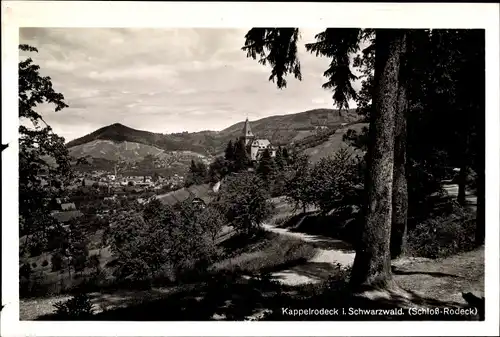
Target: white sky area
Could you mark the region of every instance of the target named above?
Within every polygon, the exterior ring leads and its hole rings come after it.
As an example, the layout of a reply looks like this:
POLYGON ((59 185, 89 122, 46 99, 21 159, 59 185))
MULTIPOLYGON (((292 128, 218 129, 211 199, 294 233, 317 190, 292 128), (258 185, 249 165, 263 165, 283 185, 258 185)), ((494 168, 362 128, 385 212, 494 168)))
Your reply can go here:
MULTIPOLYGON (((268 81, 271 67, 261 65, 255 60, 246 57, 246 52, 241 50, 247 29, 222 29, 218 28, 180 29, 153 28, 149 29, 129 28, 20 28, 20 41, 38 48, 39 53, 28 53, 41 68, 42 75, 51 77, 56 91, 62 92, 69 107, 55 113, 53 106, 48 105, 38 108, 54 131, 68 141, 82 136, 99 128, 116 122, 138 129, 162 133, 209 130, 220 130, 245 119, 256 120, 267 116, 294 113, 316 108, 333 108, 332 92, 321 87, 326 80, 322 75, 330 63, 328 58, 314 56, 305 50, 305 43, 314 42, 314 36, 323 29, 301 29, 299 56, 304 80, 299 81, 288 75, 288 87, 280 91, 274 83, 268 81)), ((357 90, 361 87, 358 80, 354 85, 357 90)), ((356 107, 353 101, 349 107, 356 107)))

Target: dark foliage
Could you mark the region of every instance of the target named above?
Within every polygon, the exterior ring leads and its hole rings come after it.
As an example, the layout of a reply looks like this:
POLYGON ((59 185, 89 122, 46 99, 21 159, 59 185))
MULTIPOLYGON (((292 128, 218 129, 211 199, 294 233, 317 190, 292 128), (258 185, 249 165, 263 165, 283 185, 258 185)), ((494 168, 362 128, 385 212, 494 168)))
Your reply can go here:
POLYGON ((363 184, 363 178, 359 171, 359 159, 353 155, 346 149, 341 149, 331 157, 321 159, 312 169, 310 182, 314 191, 313 198, 314 202, 325 214, 331 211, 340 212, 353 206, 362 207, 361 193, 363 184))
MULTIPOLYGON (((39 104, 54 104, 56 113, 67 107, 62 94, 55 91, 52 85, 51 78, 41 76, 40 67, 33 62, 32 58, 28 57, 19 62, 19 116, 21 124, 19 128, 19 194, 20 236, 26 235, 25 246, 20 250, 21 255, 34 249, 33 253, 45 249, 46 242, 44 233, 48 228, 56 223, 50 214, 49 201, 60 193, 62 188, 71 176, 71 168, 67 149, 64 144, 64 139, 53 133, 51 128, 45 121, 42 115, 36 111, 39 104)), ((26 45, 19 45, 21 51, 37 52, 37 49, 26 45)))
POLYGON ((82 293, 77 295, 70 299, 66 301, 62 301, 53 305, 56 309, 56 314, 57 318, 64 320, 79 320, 88 318, 92 317, 94 311, 90 299, 87 294, 82 293))
POLYGON ((408 238, 408 250, 411 255, 429 258, 440 258, 449 256, 455 254, 472 250, 476 247, 475 242, 475 234, 476 220, 473 214, 466 210, 456 205, 450 211, 438 216, 435 216, 420 223, 413 229, 409 231, 408 238))
POLYGON ((266 220, 271 216, 273 208, 272 204, 268 200, 268 190, 265 186, 263 181, 255 174, 248 172, 244 172, 230 175, 222 188, 220 204, 225 213, 228 222, 237 230, 248 234, 252 234, 260 227, 262 222, 266 220))

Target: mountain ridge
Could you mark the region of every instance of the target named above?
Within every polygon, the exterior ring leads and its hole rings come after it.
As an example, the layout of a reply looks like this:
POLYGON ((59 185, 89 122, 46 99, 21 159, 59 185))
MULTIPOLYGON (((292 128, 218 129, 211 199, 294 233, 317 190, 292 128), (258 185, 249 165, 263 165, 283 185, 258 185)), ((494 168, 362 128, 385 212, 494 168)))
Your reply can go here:
MULTIPOLYGON (((166 151, 190 151, 204 155, 213 155, 222 152, 228 141, 240 137, 244 122, 243 120, 220 131, 211 131, 187 132, 164 134, 134 129, 117 122, 100 128, 82 137, 70 141, 66 145, 69 149, 98 140, 105 140, 119 143, 125 141, 147 145, 166 151)), ((278 145, 287 144, 295 140, 314 134, 318 126, 336 127, 342 123, 355 120, 354 108, 341 114, 338 109, 314 109, 296 113, 270 116, 250 122, 252 130, 257 137, 267 138, 274 144, 278 145)))

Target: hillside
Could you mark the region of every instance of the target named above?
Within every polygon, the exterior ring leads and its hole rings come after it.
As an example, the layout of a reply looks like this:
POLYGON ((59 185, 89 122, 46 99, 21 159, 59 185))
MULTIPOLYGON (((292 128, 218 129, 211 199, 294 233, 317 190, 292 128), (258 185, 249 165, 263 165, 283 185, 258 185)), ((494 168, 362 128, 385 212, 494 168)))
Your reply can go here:
POLYGON ((198 144, 194 141, 186 142, 184 134, 174 135, 167 135, 140 130, 137 130, 123 125, 119 123, 116 123, 111 125, 103 127, 89 134, 77 139, 71 141, 67 143, 67 147, 69 148, 90 143, 97 140, 104 140, 111 141, 116 143, 125 142, 137 143, 156 147, 162 150, 171 151, 181 151, 185 150, 197 152, 206 153, 205 146, 198 144))
POLYGON ((322 158, 327 157, 331 155, 336 151, 341 148, 349 148, 355 151, 354 148, 349 145, 343 141, 343 136, 349 129, 353 129, 359 133, 364 127, 368 127, 368 123, 355 123, 348 126, 338 129, 334 134, 330 135, 327 140, 315 146, 310 147, 306 148, 303 152, 309 156, 311 162, 314 163, 318 162, 322 158))
MULTIPOLYGON (((240 136, 244 121, 243 121, 218 132, 214 131, 206 131, 191 133, 186 132, 171 134, 163 134, 134 129, 117 123, 101 128, 87 135, 69 142, 67 145, 71 153, 78 156, 84 155, 99 156, 100 151, 111 152, 118 154, 125 148, 127 153, 123 153, 122 156, 132 155, 134 151, 140 152, 179 151, 190 151, 204 155, 220 153, 225 147, 228 141, 240 136), (111 143, 119 144, 123 142, 136 143, 156 148, 154 149, 134 145, 134 149, 129 152, 127 146, 120 146, 113 149, 111 143), (97 140, 110 142, 96 142, 97 140)), ((317 126, 337 127, 341 124, 356 119, 353 109, 340 115, 337 109, 316 109, 298 113, 268 117, 251 122, 252 130, 257 137, 267 138, 274 144, 280 145, 287 144, 314 134, 317 126)))
POLYGON ((149 154, 155 156, 162 154, 165 151, 156 147, 140 143, 127 141, 119 142, 97 139, 83 144, 70 147, 69 150, 70 155, 74 157, 82 157, 89 156, 93 158, 101 158, 113 161, 123 160, 126 161, 138 160, 138 158, 142 158, 149 154))
MULTIPOLYGON (((314 133, 315 128, 319 126, 336 127, 343 123, 351 121, 356 119, 355 110, 352 109, 347 112, 340 114, 337 109, 316 109, 298 113, 267 117, 250 123, 252 130, 257 137, 268 138, 274 144, 288 144, 294 141, 307 137, 314 133)), ((245 122, 243 121, 227 128, 221 131, 220 134, 236 137, 240 134, 245 122)))
POLYGON ((156 157, 159 161, 167 161, 172 158, 179 157, 191 159, 201 159, 207 156, 191 151, 166 151, 157 147, 136 142, 125 141, 119 142, 108 140, 94 140, 84 144, 74 146, 69 148, 70 155, 77 158, 89 156, 93 158, 100 158, 112 161, 130 161, 132 162, 140 160, 149 155, 156 157))

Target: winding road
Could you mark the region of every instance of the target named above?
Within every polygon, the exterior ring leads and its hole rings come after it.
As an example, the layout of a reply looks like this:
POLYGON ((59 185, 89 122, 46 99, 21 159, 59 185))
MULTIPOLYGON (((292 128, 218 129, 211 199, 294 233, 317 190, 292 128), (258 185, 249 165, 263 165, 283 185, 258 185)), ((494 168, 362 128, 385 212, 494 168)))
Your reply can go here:
MULTIPOLYGON (((263 224, 264 229, 282 235, 290 236, 312 244, 317 247, 317 251, 316 255, 305 263, 286 270, 275 272, 271 275, 278 281, 288 285, 298 285, 310 283, 318 283, 327 279, 338 264, 344 267, 351 266, 354 260, 355 252, 348 243, 341 240, 336 239, 319 235, 314 235, 297 232, 292 232, 287 229, 281 228, 268 224, 263 224)), ((458 194, 458 185, 454 184, 444 184, 444 189, 450 197, 456 197, 458 194)), ((477 197, 471 193, 467 193, 466 198, 469 207, 476 208, 477 197)))

